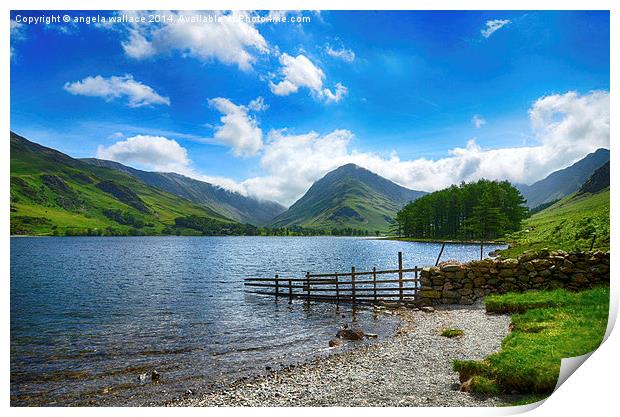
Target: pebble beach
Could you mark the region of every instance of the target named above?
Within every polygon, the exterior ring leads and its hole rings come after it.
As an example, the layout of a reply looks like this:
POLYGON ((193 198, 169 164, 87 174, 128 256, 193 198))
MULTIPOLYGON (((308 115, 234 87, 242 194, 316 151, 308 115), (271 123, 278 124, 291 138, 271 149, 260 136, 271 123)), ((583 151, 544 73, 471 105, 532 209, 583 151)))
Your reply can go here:
POLYGON ((254 378, 240 380, 214 392, 173 401, 166 405, 179 406, 274 406, 278 407, 303 406, 493 406, 502 405, 499 398, 481 398, 459 390, 458 374, 452 370, 452 360, 457 359, 481 359, 498 350, 502 341, 509 331, 510 315, 487 314, 482 305, 437 308, 431 311, 403 308, 387 312, 400 316, 402 323, 396 335, 388 340, 338 353, 338 347, 327 358, 319 358, 302 365, 276 371, 254 378), (440 335, 441 331, 447 328, 457 328, 465 331, 461 337, 447 338, 440 335))

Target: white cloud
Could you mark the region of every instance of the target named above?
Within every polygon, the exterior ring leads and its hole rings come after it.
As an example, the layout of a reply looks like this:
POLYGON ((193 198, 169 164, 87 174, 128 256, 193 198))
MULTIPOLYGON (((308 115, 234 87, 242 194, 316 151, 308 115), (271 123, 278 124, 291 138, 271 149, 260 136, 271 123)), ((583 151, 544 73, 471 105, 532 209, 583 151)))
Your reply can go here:
POLYGON ((10 19, 10 39, 11 43, 10 50, 10 58, 12 61, 15 56, 15 47, 11 44, 15 41, 24 39, 24 24, 16 22, 17 21, 10 19))
POLYGON ((97 158, 114 161, 146 169, 164 172, 175 172, 182 173, 187 171, 191 162, 187 154, 187 150, 181 146, 174 140, 161 136, 137 135, 115 143, 108 147, 100 145, 97 149, 97 158))
POLYGON ((334 102, 335 103, 340 102, 343 97, 348 93, 348 89, 340 83, 335 83, 335 92, 332 92, 330 89, 326 88, 322 90, 321 95, 325 100, 326 102, 330 103, 334 102))
POLYGON ((328 88, 323 88, 323 84, 325 76, 324 72, 310 61, 307 57, 300 53, 296 58, 284 53, 278 58, 281 65, 280 72, 281 80, 277 83, 270 81, 269 85, 272 92, 277 95, 284 96, 295 93, 302 87, 309 89, 316 98, 324 100, 328 103, 335 102, 339 102, 346 94, 348 90, 345 86, 340 83, 335 84, 335 93, 328 88))
POLYGON ((268 43, 251 22, 239 18, 240 11, 227 13, 219 11, 207 12, 166 12, 174 18, 160 24, 150 24, 130 27, 128 39, 122 43, 125 53, 131 58, 142 59, 168 53, 172 51, 179 51, 182 56, 192 57, 204 62, 215 60, 228 65, 236 65, 243 70, 250 70, 256 59, 255 53, 269 53, 268 43), (218 20, 217 22, 207 22, 199 20, 207 15, 212 16, 218 20))
POLYGON ((263 97, 259 96, 248 104, 248 108, 253 111, 264 111, 268 109, 270 107, 264 101, 263 97))
POLYGON ((157 104, 170 105, 170 98, 161 96, 156 92, 151 87, 134 80, 132 75, 127 74, 123 76, 114 76, 106 78, 99 75, 95 76, 89 76, 80 81, 72 82, 68 82, 64 85, 64 89, 71 94, 103 98, 107 101, 111 101, 119 98, 126 98, 128 101, 127 105, 130 107, 139 107, 153 105, 157 104))
POLYGON ((248 106, 238 105, 225 98, 218 97, 209 100, 210 105, 224 115, 220 119, 222 124, 215 127, 214 139, 218 142, 231 147, 235 156, 247 157, 255 155, 262 148, 262 131, 258 125, 256 119, 249 115, 247 111, 255 111, 264 110, 266 106, 261 96, 251 102, 248 106))
POLYGON ((248 194, 276 200, 284 204, 290 204, 303 195, 310 185, 329 171, 347 163, 355 163, 404 186, 418 190, 433 191, 464 181, 474 181, 481 178, 504 179, 519 183, 531 183, 543 178, 552 172, 570 165, 600 147, 609 148, 610 140, 609 129, 610 117, 608 92, 597 91, 582 95, 572 92, 544 97, 536 101, 531 107, 529 114, 538 143, 532 146, 494 149, 483 149, 473 140, 469 140, 465 146, 452 149, 446 157, 434 160, 423 158, 412 160, 403 160, 395 153, 387 157, 371 152, 360 152, 350 147, 354 134, 345 130, 338 130, 322 136, 314 132, 303 135, 287 135, 285 131, 270 131, 269 139, 262 154, 261 163, 265 175, 245 180, 241 185, 246 188, 248 194))
MULTIPOLYGON (((472 139, 463 147, 452 148, 445 157, 434 160, 423 158, 403 160, 394 151, 389 157, 371 152, 361 152, 352 147, 354 136, 349 130, 336 130, 324 135, 314 132, 296 135, 284 130, 271 130, 261 152, 262 174, 239 182, 226 178, 205 176, 192 170, 185 150, 180 151, 173 145, 164 151, 157 145, 146 146, 128 145, 132 138, 102 150, 100 157, 112 154, 114 160, 152 165, 153 169, 173 171, 262 199, 274 200, 289 206, 305 193, 310 186, 328 172, 347 163, 355 163, 408 188, 432 192, 463 181, 474 181, 481 178, 504 179, 519 183, 531 183, 543 178, 552 172, 570 165, 596 149, 610 146, 610 124, 609 93, 605 91, 596 91, 586 94, 571 92, 543 97, 534 102, 528 112, 537 141, 535 145, 509 148, 483 149, 472 139), (159 151, 150 151, 153 146, 159 151), (143 156, 129 156, 138 153, 143 156)), ((239 107, 222 98, 220 105, 234 112, 239 107)))
POLYGON ((477 128, 480 128, 487 123, 486 120, 479 115, 474 115, 471 120, 473 125, 477 128))
POLYGON ((496 19, 494 20, 490 20, 486 22, 486 28, 481 30, 481 33, 483 37, 488 38, 495 32, 511 22, 511 20, 506 19, 502 20, 500 19, 496 19))
POLYGON ((18 37, 22 35, 22 30, 24 26, 24 25, 11 19, 10 22, 10 36, 13 37, 18 37))
POLYGON ((337 50, 332 48, 330 45, 327 45, 325 51, 328 55, 342 60, 350 63, 355 60, 355 53, 351 49, 343 48, 337 50))

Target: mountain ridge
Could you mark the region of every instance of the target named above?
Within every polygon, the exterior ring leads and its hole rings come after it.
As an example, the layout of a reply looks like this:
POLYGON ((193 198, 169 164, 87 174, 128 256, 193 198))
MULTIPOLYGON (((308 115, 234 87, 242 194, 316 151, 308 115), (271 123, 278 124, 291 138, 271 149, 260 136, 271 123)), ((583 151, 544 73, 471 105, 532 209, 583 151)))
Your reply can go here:
POLYGON ((103 167, 95 166, 71 157, 54 149, 33 142, 11 131, 10 135, 11 225, 11 234, 59 235, 72 234, 165 234, 176 233, 183 234, 187 231, 177 227, 177 221, 185 217, 200 218, 217 232, 228 233, 243 226, 212 210, 145 184, 125 173, 103 167))
POLYGON ((207 182, 198 180, 176 173, 171 173, 146 171, 127 166, 118 162, 92 158, 83 158, 82 161, 91 164, 118 170, 134 177, 149 185, 209 208, 230 219, 244 223, 249 223, 259 226, 263 226, 278 215, 284 212, 286 208, 277 202, 255 199, 207 182))
POLYGON ((288 210, 277 217, 269 224, 275 227, 284 227, 297 226, 328 229, 349 228, 384 232, 388 230, 397 211, 408 202, 421 196, 424 192, 407 189, 368 170, 353 164, 346 164, 331 171, 313 184, 304 195, 291 206, 288 210))
POLYGON ((567 167, 553 172, 546 177, 530 185, 522 184, 514 184, 527 201, 527 207, 533 208, 563 197, 577 191, 590 176, 600 167, 610 160, 610 151, 604 148, 600 148, 567 167))

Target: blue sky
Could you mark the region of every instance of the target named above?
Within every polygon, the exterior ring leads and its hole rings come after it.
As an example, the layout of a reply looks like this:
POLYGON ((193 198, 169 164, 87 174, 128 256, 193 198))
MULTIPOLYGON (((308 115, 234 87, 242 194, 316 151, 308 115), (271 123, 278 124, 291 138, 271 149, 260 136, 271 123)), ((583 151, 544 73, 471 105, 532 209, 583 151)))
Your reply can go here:
MULTIPOLYGON (((299 12, 270 14, 289 18, 306 17, 310 22, 298 23, 248 22, 232 18, 224 23, 182 23, 178 19, 214 15, 210 12, 174 13, 164 23, 32 24, 23 19, 56 12, 11 12, 11 129, 30 139, 77 157, 100 156, 143 169, 174 171, 225 186, 243 193, 289 204, 305 192, 312 182, 340 164, 354 162, 410 188, 433 190, 458 181, 489 177, 529 183, 573 162, 599 147, 609 147, 609 14, 605 12, 517 12, 495 11, 455 12, 299 12)), ((123 13, 101 12, 100 17, 119 16, 123 13)), ((58 12, 75 18, 80 12, 58 12)))

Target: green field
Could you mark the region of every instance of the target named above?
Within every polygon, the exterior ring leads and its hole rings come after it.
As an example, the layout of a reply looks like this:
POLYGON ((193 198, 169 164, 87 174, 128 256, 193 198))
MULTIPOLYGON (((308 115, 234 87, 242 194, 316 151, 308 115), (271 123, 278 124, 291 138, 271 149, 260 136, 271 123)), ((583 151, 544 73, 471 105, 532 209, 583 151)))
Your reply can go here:
POLYGON ((504 339, 500 351, 481 361, 454 361, 454 370, 460 373, 460 381, 466 381, 474 377, 469 383, 471 392, 482 394, 517 393, 527 395, 529 400, 524 402, 536 401, 550 394, 557 383, 562 358, 579 356, 595 350, 600 344, 606 330, 609 308, 609 287, 599 287, 579 292, 570 292, 562 289, 558 290, 516 294, 492 295, 485 298, 485 305, 488 312, 495 313, 513 312, 511 328, 511 333, 504 339))
POLYGON ((543 248, 554 250, 560 249, 568 251, 577 250, 589 250, 594 236, 595 237, 593 249, 609 251, 610 241, 610 192, 608 188, 598 193, 572 194, 562 199, 551 206, 533 215, 524 221, 521 231, 506 236, 506 240, 511 243, 511 248, 501 251, 501 256, 505 258, 515 257, 527 250, 539 250, 543 248))

